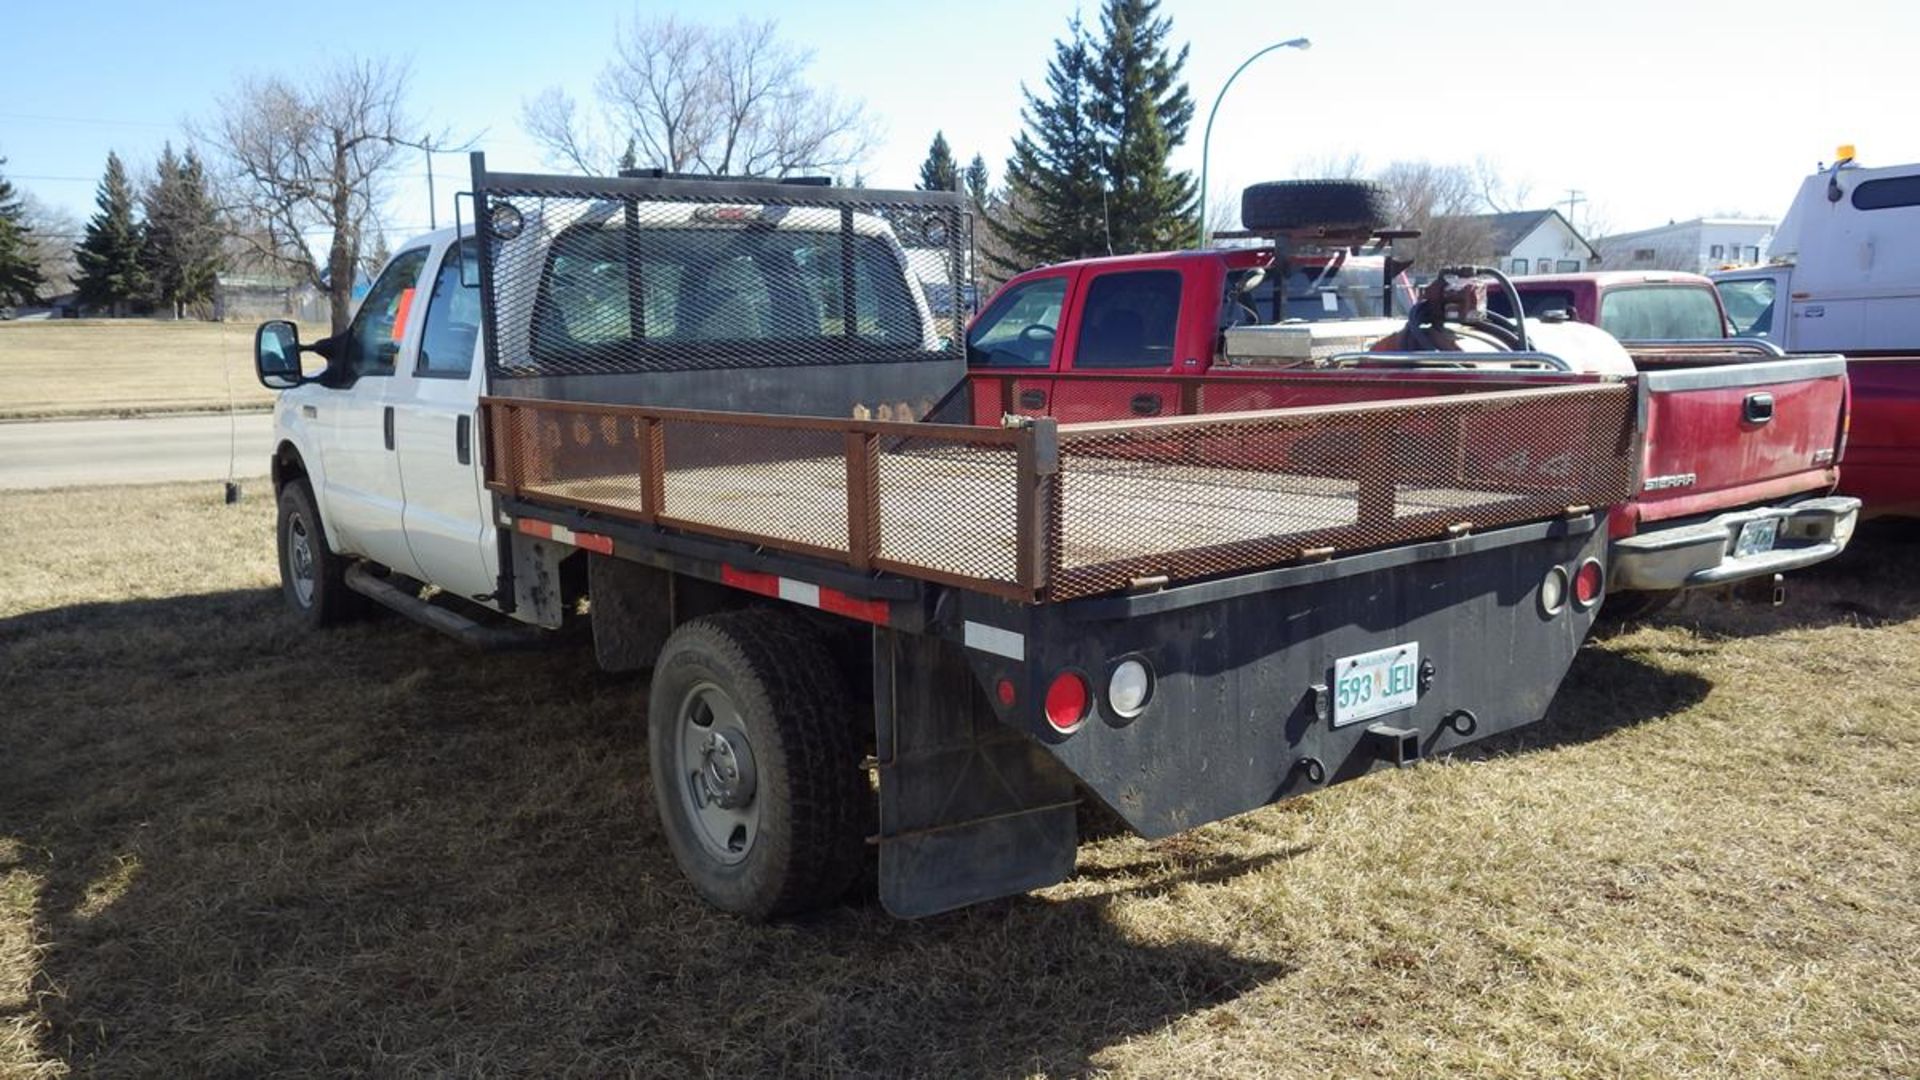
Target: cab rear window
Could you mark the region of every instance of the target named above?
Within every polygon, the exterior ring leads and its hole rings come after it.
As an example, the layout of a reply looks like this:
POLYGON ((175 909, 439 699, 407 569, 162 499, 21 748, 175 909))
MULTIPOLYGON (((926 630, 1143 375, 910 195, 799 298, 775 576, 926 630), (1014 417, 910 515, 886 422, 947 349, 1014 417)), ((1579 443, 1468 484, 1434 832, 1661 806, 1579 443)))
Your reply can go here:
POLYGON ((1678 339, 1723 338, 1725 330, 1714 294, 1710 288, 1662 286, 1616 288, 1602 294, 1599 326, 1620 341, 1678 339))
POLYGON ((564 231, 552 242, 532 322, 535 357, 610 350, 654 358, 653 367, 704 366, 701 360, 732 355, 777 361, 765 347, 778 346, 794 362, 856 361, 873 351, 919 351, 924 343, 922 323, 896 250, 883 237, 797 229, 693 227, 642 230, 636 257, 629 257, 625 230, 591 224, 564 231))

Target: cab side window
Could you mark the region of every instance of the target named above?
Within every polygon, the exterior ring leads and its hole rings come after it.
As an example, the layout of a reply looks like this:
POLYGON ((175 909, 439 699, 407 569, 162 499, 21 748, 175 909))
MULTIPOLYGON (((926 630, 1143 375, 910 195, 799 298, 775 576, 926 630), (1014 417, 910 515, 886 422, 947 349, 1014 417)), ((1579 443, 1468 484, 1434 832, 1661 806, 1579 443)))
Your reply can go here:
POLYGON ((481 308, 479 288, 462 284, 464 263, 466 282, 478 282, 477 249, 471 237, 448 251, 434 280, 426 314, 416 372, 418 376, 440 378, 464 378, 470 373, 474 349, 480 330, 481 308))
POLYGON ((366 296, 349 330, 345 356, 347 369, 353 377, 392 375, 405 332, 407 316, 413 303, 417 284, 428 257, 427 249, 419 248, 402 253, 393 260, 366 296))
POLYGON ((998 295, 968 335, 967 350, 970 364, 989 367, 1042 368, 1048 367, 1066 293, 1066 277, 1052 276, 1028 281, 998 295))
POLYGON ((1179 314, 1182 280, 1177 270, 1106 273, 1095 279, 1088 291, 1081 319, 1075 368, 1170 368, 1173 363, 1173 347, 1179 314))

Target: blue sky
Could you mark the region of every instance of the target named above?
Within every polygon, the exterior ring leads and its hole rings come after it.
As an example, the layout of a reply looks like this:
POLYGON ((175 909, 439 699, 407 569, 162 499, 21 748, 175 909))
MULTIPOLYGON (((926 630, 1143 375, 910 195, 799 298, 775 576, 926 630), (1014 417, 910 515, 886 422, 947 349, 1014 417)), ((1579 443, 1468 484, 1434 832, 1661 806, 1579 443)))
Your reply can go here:
MULTIPOLYGON (((1602 222, 1617 232, 1706 213, 1780 214, 1800 177, 1842 141, 1856 142, 1868 163, 1920 160, 1911 51, 1920 37, 1920 4, 1850 0, 1783 2, 1481 0, 1475 4, 1164 0, 1177 40, 1192 44, 1187 73, 1200 113, 1177 163, 1198 170, 1201 125, 1220 82, 1255 48, 1296 35, 1314 39, 1311 52, 1275 52, 1246 71, 1223 103, 1214 133, 1211 169, 1215 198, 1255 180, 1293 176, 1306 164, 1356 153, 1375 165, 1399 158, 1490 162, 1541 206, 1581 189, 1602 222)), ((585 96, 609 53, 615 20, 669 12, 722 23, 743 15, 779 18, 786 39, 815 53, 814 81, 865 102, 883 137, 863 170, 873 184, 908 186, 935 128, 943 129, 961 159, 982 151, 997 178, 1019 124, 1020 84, 1039 85, 1052 44, 1077 6, 1069 0, 976 0, 954 4, 683 2, 475 0, 442 5, 350 1, 314 4, 89 2, 54 8, 17 2, 0 39, 0 150, 17 185, 84 218, 109 148, 143 169, 188 118, 205 116, 241 75, 275 69, 289 73, 345 55, 381 55, 412 61, 414 111, 428 122, 477 139, 496 168, 538 168, 542 161, 518 125, 521 100, 554 83, 585 96), (339 9, 341 30, 328 34, 321 11, 339 9)), ((427 223, 424 160, 398 183, 387 221, 401 235, 427 223)), ((436 161, 443 222, 466 161, 450 154, 436 161)))

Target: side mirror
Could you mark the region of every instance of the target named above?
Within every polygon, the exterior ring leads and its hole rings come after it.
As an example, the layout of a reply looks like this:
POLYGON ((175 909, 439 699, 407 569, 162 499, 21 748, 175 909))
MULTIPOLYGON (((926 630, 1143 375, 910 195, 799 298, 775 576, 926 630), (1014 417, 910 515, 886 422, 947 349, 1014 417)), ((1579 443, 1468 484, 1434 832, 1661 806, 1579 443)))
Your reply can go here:
POLYGON ((254 350, 256 374, 262 385, 273 390, 291 389, 304 381, 300 359, 301 348, 296 324, 285 320, 276 320, 262 323, 256 331, 254 350))

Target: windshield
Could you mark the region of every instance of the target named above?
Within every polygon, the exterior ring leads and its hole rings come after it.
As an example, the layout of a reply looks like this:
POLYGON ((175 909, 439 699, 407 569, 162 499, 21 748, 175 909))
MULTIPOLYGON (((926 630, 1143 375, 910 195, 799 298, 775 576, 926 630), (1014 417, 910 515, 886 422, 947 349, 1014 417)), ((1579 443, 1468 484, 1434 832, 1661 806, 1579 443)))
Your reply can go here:
POLYGON ((1775 295, 1775 283, 1771 278, 1741 280, 1724 280, 1716 283, 1735 336, 1766 337, 1770 333, 1775 295))
MULTIPOLYGON (((1384 269, 1380 259, 1348 259, 1338 266, 1297 265, 1285 279, 1283 304, 1276 294, 1281 276, 1274 270, 1243 300, 1262 322, 1279 322, 1287 319, 1317 321, 1406 315, 1406 304, 1400 288, 1394 289, 1390 307, 1383 305, 1384 269)), ((1230 280, 1237 282, 1241 275, 1233 275, 1230 280)))

